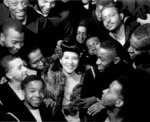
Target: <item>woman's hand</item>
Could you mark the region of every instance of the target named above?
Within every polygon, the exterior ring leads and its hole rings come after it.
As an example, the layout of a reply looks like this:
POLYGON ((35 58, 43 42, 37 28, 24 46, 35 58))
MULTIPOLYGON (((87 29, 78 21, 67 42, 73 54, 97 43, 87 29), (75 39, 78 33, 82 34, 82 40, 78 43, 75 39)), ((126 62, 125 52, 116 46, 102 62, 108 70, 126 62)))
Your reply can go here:
POLYGON ((44 102, 47 108, 48 107, 50 106, 51 107, 56 105, 56 102, 51 98, 46 98, 45 100, 44 98, 44 102))

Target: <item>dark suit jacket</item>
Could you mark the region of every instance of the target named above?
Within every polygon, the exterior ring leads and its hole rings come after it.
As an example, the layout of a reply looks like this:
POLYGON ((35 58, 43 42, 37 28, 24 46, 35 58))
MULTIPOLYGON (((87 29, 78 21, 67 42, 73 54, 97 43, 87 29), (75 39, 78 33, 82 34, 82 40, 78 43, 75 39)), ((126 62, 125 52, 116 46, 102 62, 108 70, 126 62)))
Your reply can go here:
POLYGON ((64 8, 64 4, 61 2, 57 2, 55 7, 52 9, 47 17, 47 19, 51 21, 54 26, 56 27, 58 39, 58 40, 62 39, 60 40, 70 41, 72 40, 74 33, 73 22, 72 24, 70 16, 70 12, 69 10, 65 10, 64 8))

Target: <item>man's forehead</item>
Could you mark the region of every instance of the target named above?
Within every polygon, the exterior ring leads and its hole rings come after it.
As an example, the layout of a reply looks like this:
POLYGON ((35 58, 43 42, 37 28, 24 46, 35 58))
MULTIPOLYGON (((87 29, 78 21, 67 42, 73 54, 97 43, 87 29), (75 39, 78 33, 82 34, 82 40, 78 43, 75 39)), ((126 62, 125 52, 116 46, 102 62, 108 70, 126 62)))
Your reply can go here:
POLYGON ((9 62, 13 63, 18 62, 23 63, 23 60, 19 58, 15 58, 15 59, 9 62))
POLYGON ((116 53, 115 52, 109 49, 103 48, 104 47, 99 47, 97 51, 98 53, 97 52, 98 56, 108 56, 106 57, 111 56, 112 56, 116 53))
POLYGON ((130 43, 134 48, 139 49, 140 49, 142 45, 142 41, 137 39, 134 35, 134 34, 131 36, 130 43))
POLYGON ((29 56, 31 62, 33 62, 41 59, 42 57, 43 59, 43 56, 41 52, 40 53, 40 49, 39 51, 37 50, 36 52, 32 52, 29 56))
POLYGON ((100 12, 103 8, 103 6, 101 5, 97 5, 96 8, 96 10, 100 10, 100 12))
POLYGON ((42 55, 42 54, 40 49, 35 49, 37 50, 32 50, 34 51, 30 52, 29 57, 34 57, 32 58, 37 57, 42 55))
POLYGON ((13 67, 17 67, 23 64, 24 63, 22 59, 18 58, 15 58, 15 59, 9 62, 9 66, 13 67))
POLYGON ((14 27, 8 27, 5 31, 4 33, 11 34, 15 34, 13 33, 18 34, 24 36, 24 32, 22 32, 24 31, 20 32, 14 27))
POLYGON ((112 7, 104 7, 102 10, 102 14, 103 14, 107 11, 108 12, 109 10, 109 13, 115 13, 113 12, 117 13, 117 9, 115 7, 111 6, 112 7))
POLYGON ((96 37, 93 37, 87 40, 87 44, 90 45, 94 43, 94 42, 98 42, 100 40, 96 37))
POLYGON ((30 1, 28 0, 7 0, 5 1, 12 2, 19 2, 26 1, 30 1))
POLYGON ((38 0, 41 1, 51 2, 55 2, 57 0, 38 0))

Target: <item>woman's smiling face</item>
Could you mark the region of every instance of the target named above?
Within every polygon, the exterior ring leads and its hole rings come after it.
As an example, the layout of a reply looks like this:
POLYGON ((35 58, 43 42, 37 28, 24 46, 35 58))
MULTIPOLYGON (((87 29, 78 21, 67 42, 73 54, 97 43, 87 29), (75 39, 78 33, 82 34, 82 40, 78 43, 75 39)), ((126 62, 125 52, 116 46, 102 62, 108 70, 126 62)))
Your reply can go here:
POLYGON ((79 57, 77 53, 69 51, 65 51, 63 54, 62 58, 60 60, 61 66, 62 64, 63 72, 64 72, 68 74, 72 74, 71 73, 75 72, 76 68, 77 69, 79 62, 79 57))

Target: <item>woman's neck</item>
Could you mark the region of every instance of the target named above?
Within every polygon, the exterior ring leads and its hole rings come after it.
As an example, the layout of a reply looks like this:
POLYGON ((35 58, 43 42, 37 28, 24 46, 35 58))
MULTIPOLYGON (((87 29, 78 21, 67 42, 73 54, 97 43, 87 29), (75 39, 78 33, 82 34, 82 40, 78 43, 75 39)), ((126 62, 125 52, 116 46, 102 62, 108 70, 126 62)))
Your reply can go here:
POLYGON ((68 73, 67 72, 63 70, 64 75, 68 78, 72 78, 76 76, 78 74, 74 73, 76 72, 68 73))
POLYGON ((67 72, 63 71, 64 74, 68 80, 68 81, 72 80, 70 81, 74 80, 72 81, 78 81, 76 82, 80 81, 81 75, 79 75, 75 72, 69 73, 65 73, 67 72))

